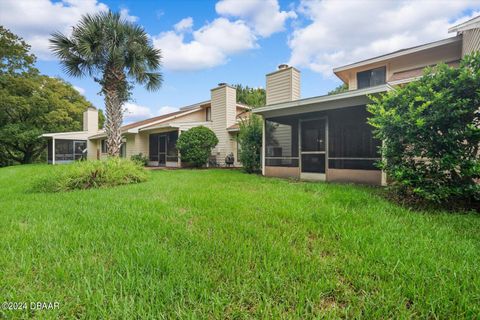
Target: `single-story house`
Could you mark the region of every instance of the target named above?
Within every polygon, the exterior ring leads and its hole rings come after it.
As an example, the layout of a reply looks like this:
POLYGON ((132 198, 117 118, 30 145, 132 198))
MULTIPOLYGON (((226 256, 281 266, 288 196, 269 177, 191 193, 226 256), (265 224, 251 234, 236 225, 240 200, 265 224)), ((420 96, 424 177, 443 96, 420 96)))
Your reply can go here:
MULTIPOLYGON (((163 115, 128 124, 121 127, 123 142, 121 150, 121 156, 129 158, 133 155, 142 154, 148 157, 150 166, 178 167, 182 165, 176 146, 176 142, 181 133, 193 127, 202 126, 210 128, 216 135, 219 141, 212 153, 211 161, 221 165, 225 165, 225 157, 232 153, 235 159, 234 166, 240 166, 238 159, 238 149, 236 137, 241 119, 249 116, 250 107, 236 102, 236 89, 224 83, 220 83, 217 87, 211 89, 211 99, 181 108, 177 111, 163 115)), ((48 141, 48 162, 53 164, 69 162, 83 158, 89 159, 103 159, 107 154, 105 130, 98 130, 98 111, 92 107, 84 112, 83 125, 83 131, 77 132, 49 133, 43 135, 48 141)))

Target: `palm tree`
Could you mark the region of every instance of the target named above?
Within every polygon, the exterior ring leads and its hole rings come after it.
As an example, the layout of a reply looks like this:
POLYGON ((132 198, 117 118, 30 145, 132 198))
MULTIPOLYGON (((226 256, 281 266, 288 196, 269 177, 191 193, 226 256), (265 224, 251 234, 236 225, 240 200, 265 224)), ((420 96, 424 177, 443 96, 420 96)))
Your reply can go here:
POLYGON ((120 129, 123 119, 123 104, 129 99, 134 82, 145 86, 149 91, 160 89, 162 82, 162 75, 158 70, 161 64, 161 51, 152 46, 148 36, 142 27, 127 21, 118 14, 109 11, 92 15, 83 15, 79 23, 73 28, 73 34, 69 37, 59 32, 53 33, 50 41, 52 50, 62 63, 65 72, 71 76, 77 77, 90 76, 101 85, 101 93, 104 97, 106 109, 106 120, 105 129, 107 136, 107 148, 109 156, 118 156, 122 142, 120 129))

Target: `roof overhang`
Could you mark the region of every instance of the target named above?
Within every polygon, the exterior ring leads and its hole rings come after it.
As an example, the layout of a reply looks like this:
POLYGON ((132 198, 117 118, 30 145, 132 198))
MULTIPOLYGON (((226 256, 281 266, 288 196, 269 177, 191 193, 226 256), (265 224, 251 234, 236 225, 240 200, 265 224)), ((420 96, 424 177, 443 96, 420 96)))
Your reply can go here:
POLYGON ((462 36, 456 36, 437 41, 406 49, 383 55, 343 66, 332 69, 335 74, 351 69, 368 65, 378 63, 392 59, 402 56, 437 47, 446 45, 454 43, 462 40, 462 36))
POLYGON ((476 28, 480 28, 480 16, 476 16, 476 17, 457 25, 450 28, 448 30, 449 33, 455 32, 460 33, 464 31, 476 28))
POLYGON ((85 131, 78 131, 74 132, 70 132, 50 133, 46 133, 41 135, 40 137, 47 138, 57 139, 72 140, 88 140, 88 139, 92 134, 91 132, 85 131))
POLYGON ((266 106, 261 108, 253 109, 252 112, 267 117, 282 116, 313 112, 350 107, 360 105, 365 105, 371 101, 367 95, 371 95, 383 93, 393 89, 390 85, 386 84, 378 86, 357 90, 353 90, 333 95, 327 95, 303 99, 266 106))

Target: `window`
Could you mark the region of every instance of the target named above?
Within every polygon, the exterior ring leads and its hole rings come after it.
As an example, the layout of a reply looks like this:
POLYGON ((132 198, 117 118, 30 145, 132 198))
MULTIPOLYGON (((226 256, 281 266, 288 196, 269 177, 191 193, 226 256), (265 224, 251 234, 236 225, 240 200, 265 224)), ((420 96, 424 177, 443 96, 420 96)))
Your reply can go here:
POLYGON ((211 107, 207 107, 205 110, 206 114, 206 121, 211 121, 211 107))
POLYGON ((357 85, 358 89, 359 89, 376 86, 378 85, 385 84, 386 82, 386 67, 382 67, 378 68, 372 69, 357 73, 357 85))
POLYGON ((105 139, 102 139, 101 142, 101 153, 107 153, 107 144, 105 139))
POLYGON ((272 119, 266 121, 266 138, 265 136, 266 144, 265 166, 298 167, 299 162, 298 151, 298 119, 287 119, 283 118, 281 119, 272 119))

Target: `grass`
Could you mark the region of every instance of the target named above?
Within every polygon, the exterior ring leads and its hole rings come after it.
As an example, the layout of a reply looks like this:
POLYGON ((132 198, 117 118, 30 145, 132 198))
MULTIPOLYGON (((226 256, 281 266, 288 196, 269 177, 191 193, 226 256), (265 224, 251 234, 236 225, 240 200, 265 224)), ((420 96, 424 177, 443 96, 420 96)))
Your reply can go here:
POLYGON ((454 214, 442 212, 413 212, 383 200, 376 188, 319 183, 301 183, 255 176, 227 170, 186 170, 149 172, 149 182, 106 189, 81 190, 64 193, 29 193, 35 177, 49 174, 53 167, 37 165, 0 168, 0 297, 3 301, 26 302, 37 301, 60 302, 57 310, 0 311, 0 318, 125 318, 180 319, 319 318, 474 318, 480 314, 480 217, 473 214, 454 214))

